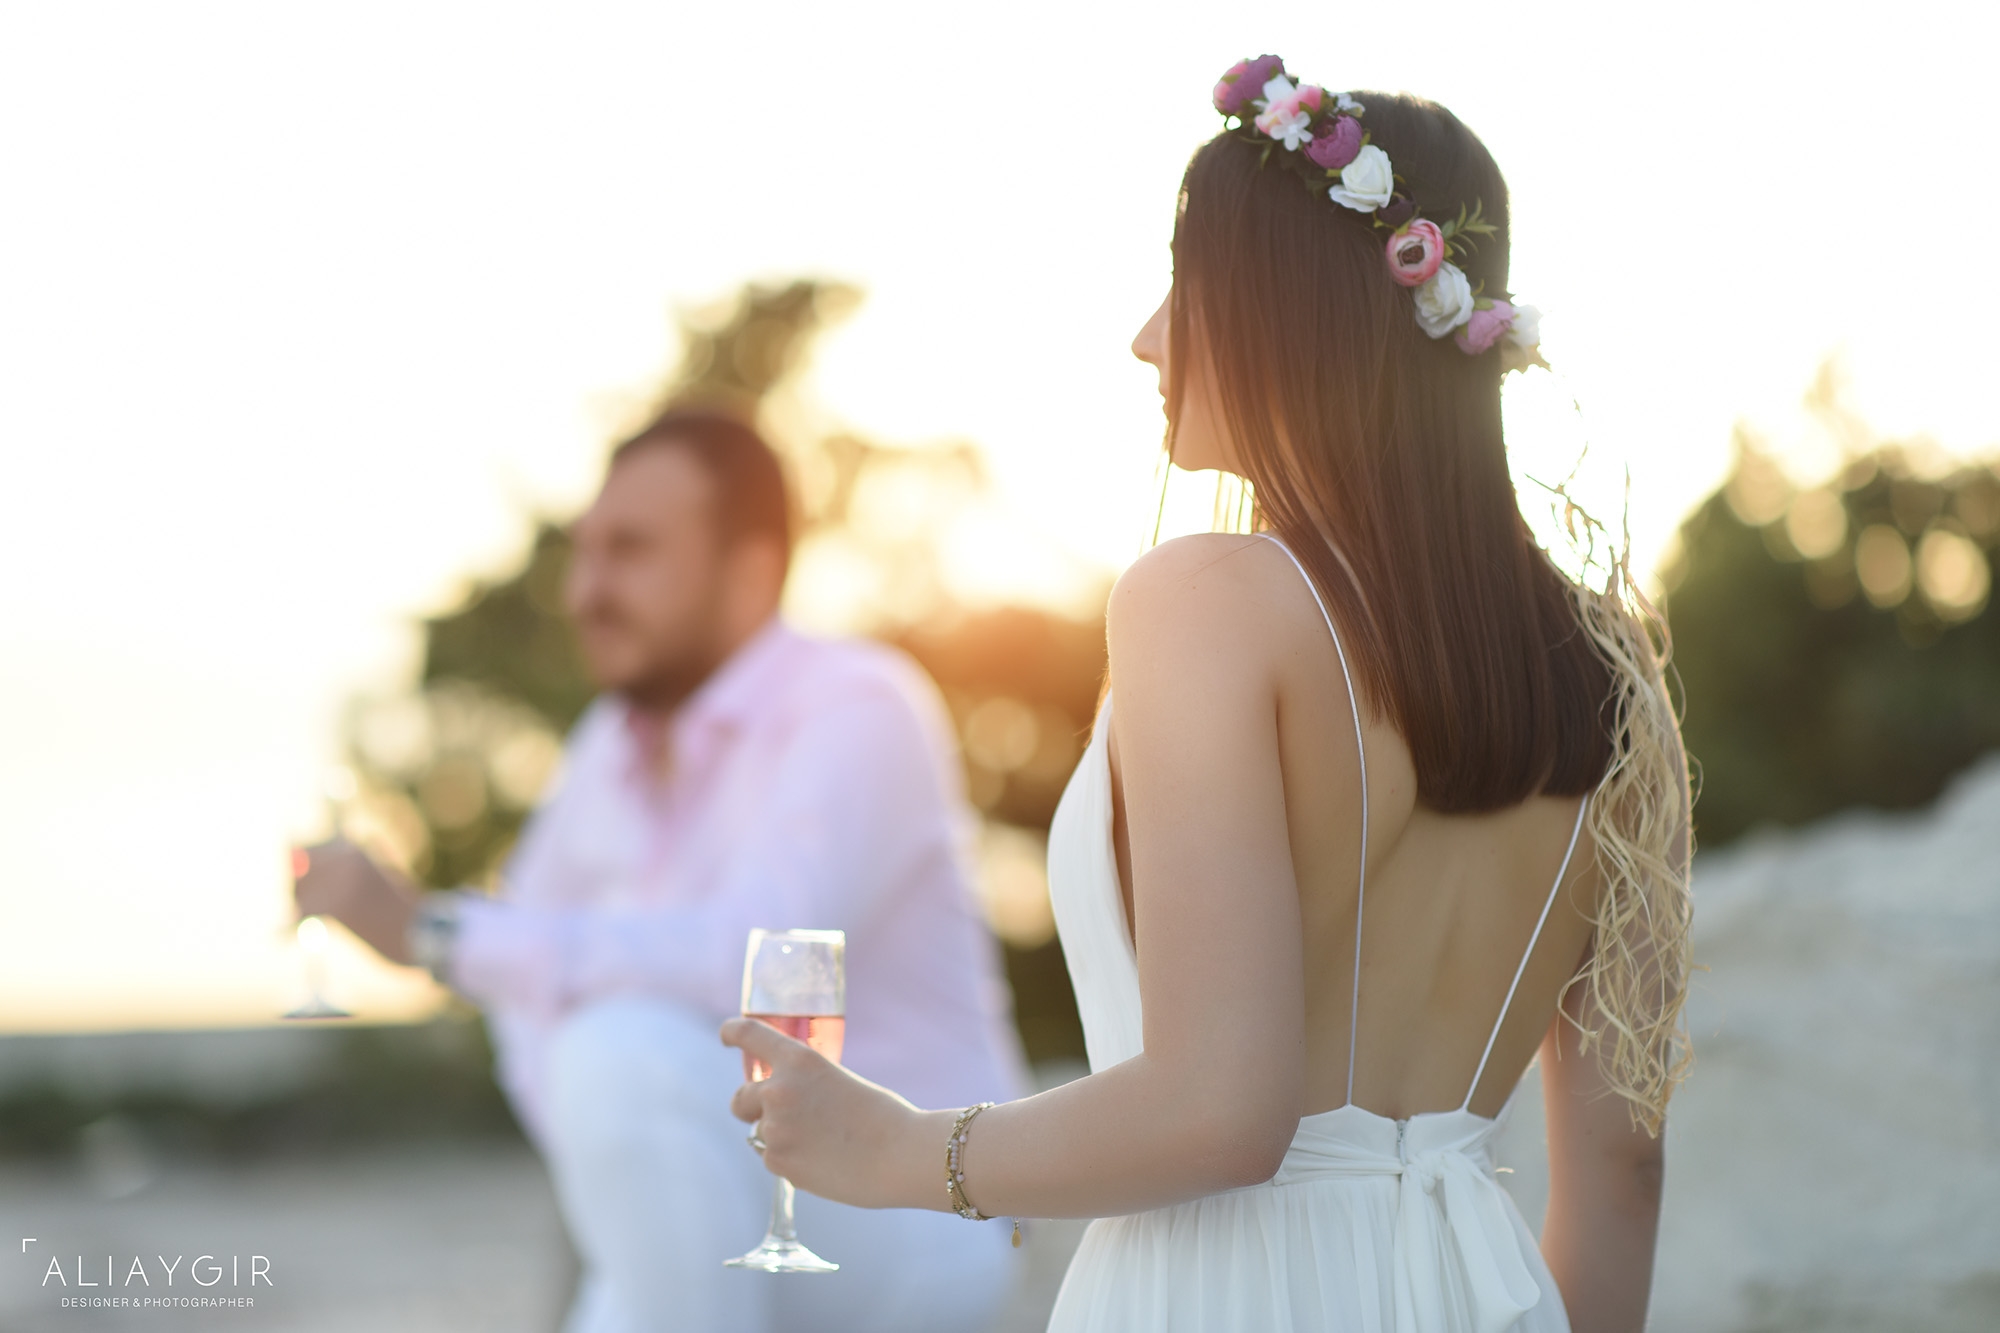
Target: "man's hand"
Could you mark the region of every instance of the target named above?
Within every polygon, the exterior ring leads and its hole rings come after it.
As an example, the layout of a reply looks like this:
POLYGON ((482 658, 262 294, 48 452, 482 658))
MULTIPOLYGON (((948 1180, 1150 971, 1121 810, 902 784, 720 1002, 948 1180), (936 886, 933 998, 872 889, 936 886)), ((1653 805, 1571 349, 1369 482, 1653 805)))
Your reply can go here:
POLYGON ((412 887, 381 869, 359 847, 338 839, 294 852, 295 879, 294 894, 300 916, 324 916, 338 921, 390 962, 413 965, 406 939, 419 894, 412 887))

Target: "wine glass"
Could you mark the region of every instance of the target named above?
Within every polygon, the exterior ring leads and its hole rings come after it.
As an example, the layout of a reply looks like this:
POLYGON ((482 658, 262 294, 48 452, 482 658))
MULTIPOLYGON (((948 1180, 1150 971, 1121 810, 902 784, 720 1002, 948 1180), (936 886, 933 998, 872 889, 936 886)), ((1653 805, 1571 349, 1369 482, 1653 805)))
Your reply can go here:
MULTIPOLYGON (((302 956, 307 995, 304 1003, 282 1015, 288 1020, 338 1019, 352 1017, 351 1013, 331 1002, 325 994, 326 954, 331 941, 325 921, 317 915, 301 918, 295 929, 302 956)), ((292 856, 294 879, 301 878, 309 864, 309 853, 302 849, 294 849, 292 856)))
MULTIPOLYGON (((836 1064, 840 1060, 844 1037, 844 932, 813 930, 774 931, 758 928, 749 933, 742 991, 741 1013, 802 1041, 836 1064)), ((763 1242, 747 1254, 725 1261, 728 1266, 775 1272, 823 1273, 836 1271, 839 1265, 820 1258, 797 1240, 794 1221, 794 1185, 781 1177, 776 1180, 770 1225, 763 1242)), ((745 1076, 755 1082, 769 1077, 771 1069, 744 1052, 745 1076)))
MULTIPOLYGON (((325 921, 316 915, 299 919, 293 930, 299 948, 307 994, 304 1003, 282 1015, 286 1020, 345 1019, 353 1015, 326 998, 327 955, 331 940, 325 921)), ((342 765, 329 770, 321 782, 322 818, 334 838, 343 834, 347 809, 355 795, 356 785, 353 773, 342 765)), ((305 875, 310 866, 310 852, 296 845, 290 852, 292 878, 295 882, 305 875)))

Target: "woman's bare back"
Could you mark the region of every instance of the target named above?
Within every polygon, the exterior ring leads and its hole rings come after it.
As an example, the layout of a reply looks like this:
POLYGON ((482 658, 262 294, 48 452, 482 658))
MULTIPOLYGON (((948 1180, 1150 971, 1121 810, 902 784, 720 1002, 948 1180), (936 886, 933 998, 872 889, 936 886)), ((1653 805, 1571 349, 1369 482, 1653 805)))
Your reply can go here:
MULTIPOLYGON (((1367 755, 1368 867, 1361 923, 1359 1006, 1351 1101, 1392 1119, 1460 1107, 1531 938, 1536 940, 1469 1106, 1478 1115, 1497 1115, 1550 1027, 1560 996, 1589 947, 1599 882, 1587 829, 1580 834, 1552 906, 1549 897, 1577 824, 1580 797, 1536 797, 1510 808, 1478 814, 1444 814, 1419 804, 1410 750, 1388 720, 1361 695, 1361 736, 1367 755)), ((1363 776, 1340 655, 1311 589, 1282 546, 1263 539, 1216 535, 1198 538, 1215 571, 1266 610, 1267 637, 1231 644, 1246 670, 1270 675, 1292 863, 1298 887, 1305 967, 1305 1115, 1348 1103, 1350 1016, 1353 1012, 1363 776)), ((1115 732, 1111 751, 1116 851, 1127 922, 1135 923, 1130 853, 1115 732)))

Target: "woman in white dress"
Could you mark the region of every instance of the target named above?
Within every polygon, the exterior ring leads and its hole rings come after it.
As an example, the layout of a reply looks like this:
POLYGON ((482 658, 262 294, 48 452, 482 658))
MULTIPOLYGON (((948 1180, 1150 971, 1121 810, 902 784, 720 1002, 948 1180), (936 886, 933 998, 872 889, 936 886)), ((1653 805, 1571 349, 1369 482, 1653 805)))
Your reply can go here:
POLYGON ((1664 1108, 1687 1060, 1679 1022, 1687 971, 1687 772, 1655 650, 1656 625, 1620 559, 1602 592, 1569 582, 1534 543, 1515 503, 1501 435, 1503 371, 1536 360, 1533 312, 1508 300, 1506 184, 1484 146, 1446 109, 1411 98, 1295 85, 1274 56, 1235 65, 1214 92, 1225 129, 1194 155, 1183 184, 1171 294, 1137 336, 1135 354, 1159 368, 1175 462, 1239 474, 1253 487, 1257 536, 1203 535, 1163 543, 1124 573, 1107 609, 1111 688, 1050 835, 1050 886, 1087 1036, 1092 1074, 1042 1095, 992 1108, 919 1109, 758 1024, 734 1019, 723 1033, 776 1070, 734 1100, 769 1168, 813 1193, 861 1206, 950 1207, 967 1216, 1093 1217, 1050 1324, 1058 1330, 1391 1331, 1640 1330, 1645 1317, 1661 1183, 1664 1108), (1539 1246, 1494 1180, 1488 1146, 1522 1073, 1539 1051, 1547 1114, 1551 1197, 1539 1246))

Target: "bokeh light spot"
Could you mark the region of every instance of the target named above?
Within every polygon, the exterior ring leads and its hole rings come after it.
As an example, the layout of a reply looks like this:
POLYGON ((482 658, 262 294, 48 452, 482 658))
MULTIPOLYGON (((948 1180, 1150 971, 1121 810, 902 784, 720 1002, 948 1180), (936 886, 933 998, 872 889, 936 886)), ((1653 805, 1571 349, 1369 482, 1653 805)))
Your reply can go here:
POLYGON ((1855 553, 1856 571, 1864 593, 1873 606, 1884 609, 1895 607, 1905 600, 1911 590, 1912 564, 1909 549, 1902 535, 1894 526, 1875 524, 1864 529, 1857 540, 1855 553))
POLYGON ((1917 580, 1926 601, 1948 623, 1972 619, 1983 609, 1990 590, 1991 572, 1984 552, 1963 534, 1935 525, 1922 537, 1917 554, 1917 580))

